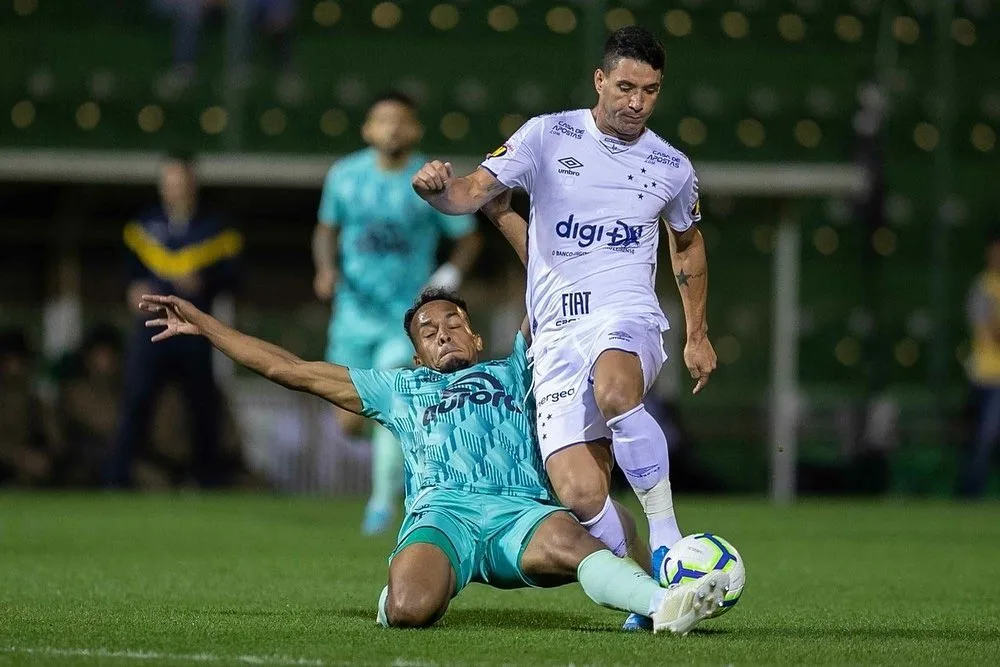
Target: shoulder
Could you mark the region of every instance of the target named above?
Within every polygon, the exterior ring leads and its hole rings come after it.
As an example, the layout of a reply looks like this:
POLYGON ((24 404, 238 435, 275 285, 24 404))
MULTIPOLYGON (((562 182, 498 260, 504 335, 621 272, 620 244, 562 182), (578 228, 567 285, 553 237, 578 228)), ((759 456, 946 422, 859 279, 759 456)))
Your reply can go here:
POLYGON ((339 159, 328 169, 327 178, 328 182, 331 178, 352 174, 359 170, 366 168, 371 161, 371 153, 370 149, 364 149, 347 154, 339 159))
POLYGON ((672 170, 676 170, 681 175, 686 178, 694 169, 689 157, 651 129, 647 128, 646 134, 643 138, 643 148, 648 149, 649 154, 644 160, 649 164, 665 166, 672 170))
POLYGON ((571 128, 582 138, 584 131, 583 125, 584 121, 584 114, 589 113, 589 109, 573 109, 539 115, 531 118, 525 124, 525 128, 530 126, 543 130, 547 130, 551 131, 557 128, 571 128))

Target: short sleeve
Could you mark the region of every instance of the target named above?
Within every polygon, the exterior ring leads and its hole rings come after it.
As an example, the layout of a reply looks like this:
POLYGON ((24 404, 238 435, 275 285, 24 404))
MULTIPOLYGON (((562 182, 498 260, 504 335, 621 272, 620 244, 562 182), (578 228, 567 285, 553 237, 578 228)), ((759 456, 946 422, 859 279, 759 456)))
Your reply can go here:
POLYGON ((476 221, 474 215, 447 215, 434 210, 437 226, 446 237, 453 239, 458 239, 474 231, 476 227, 476 221))
POLYGON ((318 221, 322 224, 331 228, 336 227, 341 223, 343 216, 343 212, 337 190, 337 171, 335 167, 330 169, 325 179, 318 214, 318 221))
POLYGON ((397 395, 396 387, 398 378, 406 369, 379 370, 349 368, 349 374, 362 403, 362 415, 368 418, 374 419, 391 431, 394 431, 393 420, 393 407, 396 401, 397 395))
POLYGON ((541 140, 544 124, 542 118, 536 117, 528 121, 503 144, 487 156, 480 166, 488 171, 507 188, 521 188, 530 194, 537 171, 537 163, 541 153, 541 140))
POLYGON ((701 220, 700 204, 697 175, 693 167, 689 166, 689 173, 678 192, 667 204, 661 213, 662 216, 673 230, 680 232, 686 231, 701 220))

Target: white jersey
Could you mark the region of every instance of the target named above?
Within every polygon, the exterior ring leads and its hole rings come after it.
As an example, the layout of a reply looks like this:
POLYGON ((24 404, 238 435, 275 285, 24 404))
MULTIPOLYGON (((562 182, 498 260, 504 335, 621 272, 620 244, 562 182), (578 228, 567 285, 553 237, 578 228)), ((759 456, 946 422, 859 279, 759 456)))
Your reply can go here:
POLYGON ((654 290, 660 217, 664 218, 673 229, 684 232, 700 219, 697 178, 688 157, 647 128, 637 140, 628 143, 600 132, 589 108, 533 117, 481 164, 505 186, 524 189, 530 197, 526 304, 535 336, 553 335, 569 324, 596 314, 600 319, 628 314, 653 315, 663 331, 668 327, 654 290))

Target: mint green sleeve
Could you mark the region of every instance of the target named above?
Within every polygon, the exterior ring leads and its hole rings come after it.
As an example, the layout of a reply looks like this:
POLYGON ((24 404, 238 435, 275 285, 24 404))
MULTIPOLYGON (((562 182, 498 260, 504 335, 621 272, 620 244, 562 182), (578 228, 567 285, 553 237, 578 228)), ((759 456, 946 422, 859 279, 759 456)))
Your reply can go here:
POLYGON ((375 420, 391 431, 395 433, 393 409, 399 393, 398 382, 405 369, 379 370, 349 368, 349 374, 362 403, 362 415, 375 420))
POLYGON ((343 207, 340 201, 337 190, 337 180, 338 176, 337 169, 334 167, 329 170, 324 182, 318 214, 318 221, 322 224, 328 227, 334 228, 340 225, 343 219, 343 207))

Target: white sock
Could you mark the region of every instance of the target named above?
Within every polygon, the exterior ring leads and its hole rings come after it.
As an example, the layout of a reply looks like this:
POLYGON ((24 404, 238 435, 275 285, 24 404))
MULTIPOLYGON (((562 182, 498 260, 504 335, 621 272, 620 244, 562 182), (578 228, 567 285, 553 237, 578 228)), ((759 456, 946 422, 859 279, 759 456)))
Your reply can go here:
POLYGON ((631 410, 608 421, 612 434, 615 458, 643 506, 650 528, 650 542, 653 549, 663 546, 670 547, 682 537, 674 514, 669 474, 668 447, 664 432, 641 404, 631 410))
POLYGON ((580 523, 587 529, 590 534, 602 542, 615 556, 624 557, 627 552, 627 542, 623 524, 609 496, 601 511, 594 517, 580 523))

